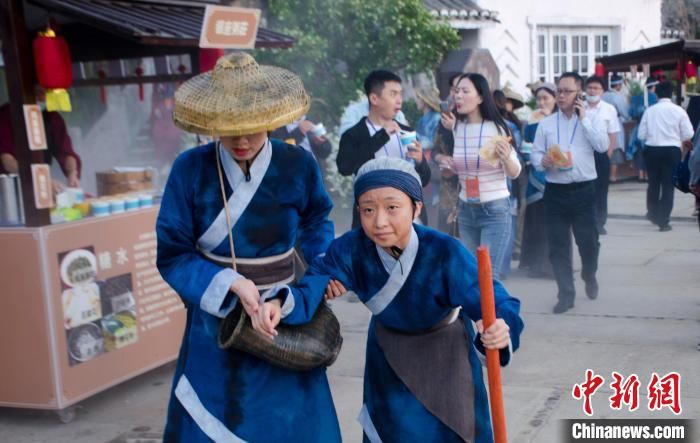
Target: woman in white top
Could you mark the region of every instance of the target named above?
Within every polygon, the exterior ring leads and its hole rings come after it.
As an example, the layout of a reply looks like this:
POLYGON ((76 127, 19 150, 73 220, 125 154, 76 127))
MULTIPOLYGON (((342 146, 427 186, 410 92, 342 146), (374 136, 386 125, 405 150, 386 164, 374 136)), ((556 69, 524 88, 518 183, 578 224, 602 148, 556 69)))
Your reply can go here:
POLYGON ((466 73, 459 78, 454 99, 456 117, 451 123, 454 136, 453 157, 444 160, 459 177, 460 184, 458 222, 460 236, 467 249, 474 253, 479 245, 488 246, 494 275, 500 278, 502 263, 510 241, 511 223, 509 194, 506 177, 513 179, 519 175, 521 168, 512 140, 511 134, 496 107, 487 81, 482 75, 474 73, 466 73), (497 163, 492 164, 480 157, 479 152, 493 136, 511 137, 510 141, 500 140, 496 144, 497 163))

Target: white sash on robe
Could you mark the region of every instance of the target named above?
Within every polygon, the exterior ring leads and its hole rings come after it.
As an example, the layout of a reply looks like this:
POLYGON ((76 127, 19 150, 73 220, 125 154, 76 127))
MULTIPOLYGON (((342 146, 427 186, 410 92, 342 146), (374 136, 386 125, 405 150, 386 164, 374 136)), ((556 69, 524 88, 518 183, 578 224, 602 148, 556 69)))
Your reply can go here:
MULTIPOLYGON (((271 144, 269 138, 250 168, 251 181, 246 181, 243 172, 228 152, 224 149, 220 149, 220 156, 226 178, 233 192, 228 201, 229 210, 231 215, 231 226, 234 227, 257 191, 271 163, 272 153, 271 144)), ((229 233, 223 206, 215 220, 198 240, 198 245, 202 250, 212 251, 224 241, 229 233)))
MULTIPOLYGON (((394 299, 409 276, 416 259, 419 245, 419 241, 416 233, 412 226, 411 231, 411 237, 406 248, 400 256, 398 261, 391 271, 388 279, 384 286, 374 295, 369 300, 364 303, 375 316, 380 314, 394 299)), ((381 248, 377 247, 380 258, 383 251, 381 248)))

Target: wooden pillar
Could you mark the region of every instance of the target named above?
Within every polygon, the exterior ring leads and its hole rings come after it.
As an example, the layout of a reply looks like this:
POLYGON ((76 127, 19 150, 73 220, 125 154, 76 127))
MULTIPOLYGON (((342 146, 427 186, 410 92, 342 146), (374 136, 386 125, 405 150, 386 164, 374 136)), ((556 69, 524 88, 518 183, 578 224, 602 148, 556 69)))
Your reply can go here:
POLYGON ((10 101, 11 124, 14 130, 15 155, 18 163, 24 210, 25 222, 26 226, 41 226, 50 224, 50 213, 48 209, 37 209, 35 205, 31 169, 31 163, 45 163, 43 151, 30 151, 25 128, 23 109, 23 104, 34 104, 36 100, 34 91, 33 76, 34 69, 31 48, 25 24, 23 0, 0 0, 0 36, 5 64, 7 83, 10 101))
POLYGON ((190 58, 191 68, 193 76, 198 74, 200 73, 199 58, 199 48, 195 48, 188 51, 190 58))

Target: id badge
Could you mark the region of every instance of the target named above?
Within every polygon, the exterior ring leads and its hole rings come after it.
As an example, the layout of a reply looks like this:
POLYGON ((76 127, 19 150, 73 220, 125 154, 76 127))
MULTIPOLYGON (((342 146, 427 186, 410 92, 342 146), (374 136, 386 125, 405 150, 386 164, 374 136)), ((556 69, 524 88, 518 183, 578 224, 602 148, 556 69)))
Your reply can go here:
POLYGON ((571 151, 563 152, 567 159, 567 163, 560 165, 559 170, 560 172, 564 172, 569 171, 573 169, 573 164, 572 153, 571 151))
POLYGON ((465 186, 466 192, 467 202, 476 203, 480 202, 479 180, 478 177, 467 177, 465 180, 465 186))

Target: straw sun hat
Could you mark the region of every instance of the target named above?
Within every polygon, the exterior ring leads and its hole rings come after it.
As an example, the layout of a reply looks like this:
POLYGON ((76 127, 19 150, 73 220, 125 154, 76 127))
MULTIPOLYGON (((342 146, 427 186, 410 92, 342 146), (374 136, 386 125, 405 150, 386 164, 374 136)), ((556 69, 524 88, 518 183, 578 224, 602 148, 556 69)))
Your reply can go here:
POLYGON ((431 85, 425 85, 420 87, 415 90, 416 96, 436 112, 440 112, 440 102, 439 93, 435 87, 431 85))
POLYGON ((513 109, 518 109, 524 106, 524 100, 522 96, 518 93, 514 91, 507 86, 502 89, 502 90, 506 98, 510 100, 513 104, 513 109))
POLYGON ((310 105, 310 100, 299 77, 289 71, 272 66, 258 65, 252 56, 241 52, 235 52, 219 58, 213 70, 196 76, 183 83, 176 91, 173 118, 175 125, 186 131, 211 136, 236 136, 271 131, 294 121, 306 114, 310 105))

